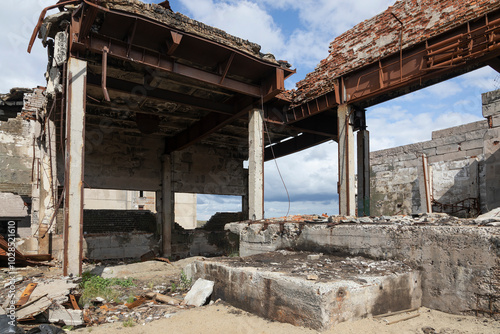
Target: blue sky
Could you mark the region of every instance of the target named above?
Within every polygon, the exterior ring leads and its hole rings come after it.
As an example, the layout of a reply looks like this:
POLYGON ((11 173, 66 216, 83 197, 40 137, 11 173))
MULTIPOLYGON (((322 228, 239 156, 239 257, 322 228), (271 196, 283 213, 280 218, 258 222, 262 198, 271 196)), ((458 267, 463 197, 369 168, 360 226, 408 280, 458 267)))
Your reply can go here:
MULTIPOLYGON (((273 53, 277 59, 288 60, 298 72, 286 81, 287 88, 294 88, 296 82, 304 78, 307 73, 312 72, 321 59, 327 58, 329 44, 337 36, 358 23, 379 13, 393 4, 394 0, 242 0, 170 0, 171 7, 175 11, 261 45, 264 53, 273 53)), ((369 108, 367 114, 372 151, 431 139, 432 131, 482 119, 481 108, 481 93, 500 88, 495 81, 499 74, 487 67, 400 98, 369 108)), ((2 0, 2 10, 0 14, 1 41, 0 56, 0 92, 7 92, 12 86, 33 87, 46 84, 43 75, 46 64, 46 53, 38 40, 31 55, 26 52, 27 45, 39 14, 43 8, 56 2, 55 0, 2 0)), ((329 142, 299 153, 277 160, 291 197, 291 214, 327 213, 338 214, 338 197, 336 193, 337 175, 337 143, 329 142)), ((287 213, 288 201, 273 161, 265 163, 265 217, 281 216, 287 213)), ((241 209, 241 199, 233 197, 198 196, 198 209, 199 219, 207 219, 216 211, 233 211, 241 209)))

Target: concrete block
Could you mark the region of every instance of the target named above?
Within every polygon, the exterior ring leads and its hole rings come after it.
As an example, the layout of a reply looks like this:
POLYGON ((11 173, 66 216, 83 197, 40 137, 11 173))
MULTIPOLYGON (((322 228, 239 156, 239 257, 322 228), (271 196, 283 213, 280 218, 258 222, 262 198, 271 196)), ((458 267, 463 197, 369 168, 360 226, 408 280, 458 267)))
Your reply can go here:
POLYGON ((477 139, 483 139, 483 138, 488 130, 489 129, 485 128, 483 129, 467 132, 465 134, 465 140, 468 141, 474 140, 477 139))
POLYGON ((335 325, 341 322, 361 319, 371 315, 377 315, 421 306, 420 272, 411 270, 401 263, 391 262, 383 263, 359 257, 353 258, 342 258, 324 255, 320 261, 322 265, 321 269, 314 272, 307 268, 314 268, 315 261, 311 262, 306 259, 306 253, 280 252, 262 254, 243 262, 239 260, 224 258, 193 262, 193 271, 195 277, 202 277, 216 282, 212 298, 220 298, 233 305, 268 319, 310 328, 321 331, 330 329, 335 325), (366 269, 355 270, 356 274, 345 269, 351 265, 355 267, 362 266, 366 269), (317 280, 307 280, 307 276, 317 278, 317 280), (253 265, 256 259, 260 260, 258 266, 253 265))
POLYGON ((462 142, 460 146, 462 150, 470 150, 480 148, 481 148, 482 150, 484 141, 482 139, 478 139, 462 142))
POLYGON ((444 145, 442 146, 438 146, 436 150, 436 154, 439 155, 455 152, 458 152, 460 147, 461 146, 457 143, 453 143, 453 144, 444 145))
POLYGON ((500 100, 500 90, 497 90, 488 92, 482 94, 482 103, 483 105, 487 105, 495 102, 496 101, 500 100))
POLYGON ((500 127, 500 115, 498 116, 493 116, 492 119, 492 126, 495 127, 500 127))
POLYGON ((204 305, 207 300, 212 294, 214 286, 214 281, 211 281, 200 278, 198 278, 195 283, 190 290, 186 295, 184 299, 184 304, 199 307, 204 305))
POLYGON ((467 150, 465 153, 467 157, 473 158, 476 157, 481 157, 483 154, 484 153, 483 148, 477 148, 475 149, 467 150))
POLYGON ((62 307, 58 307, 54 309, 49 309, 49 322, 53 323, 64 322, 65 325, 70 326, 78 326, 83 325, 84 321, 83 320, 83 311, 81 310, 66 309, 62 307))
POLYGON ((492 116, 497 115, 500 113, 500 100, 496 100, 498 101, 491 102, 490 104, 484 105, 482 107, 482 111, 483 117, 488 117, 492 116))

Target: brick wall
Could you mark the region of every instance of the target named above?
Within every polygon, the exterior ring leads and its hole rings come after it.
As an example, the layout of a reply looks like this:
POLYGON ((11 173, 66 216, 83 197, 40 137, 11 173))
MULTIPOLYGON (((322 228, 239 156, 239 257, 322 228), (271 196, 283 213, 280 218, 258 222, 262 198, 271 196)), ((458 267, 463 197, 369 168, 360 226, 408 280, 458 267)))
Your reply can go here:
POLYGON ((87 234, 109 234, 118 233, 145 232, 154 233, 156 230, 156 215, 150 211, 142 210, 84 210, 83 225, 83 231, 87 234))
POLYGON ((500 2, 488 0, 407 0, 396 2, 393 7, 370 19, 360 23, 351 29, 336 38, 330 45, 328 57, 320 62, 315 71, 307 75, 305 79, 297 83, 297 90, 290 92, 294 97, 295 104, 316 97, 333 90, 333 79, 347 73, 352 70, 371 63, 385 56, 399 51, 399 34, 401 30, 401 24, 392 16, 391 11, 403 22, 403 49, 404 49, 465 23, 474 18, 479 17, 493 10, 500 8, 500 2))

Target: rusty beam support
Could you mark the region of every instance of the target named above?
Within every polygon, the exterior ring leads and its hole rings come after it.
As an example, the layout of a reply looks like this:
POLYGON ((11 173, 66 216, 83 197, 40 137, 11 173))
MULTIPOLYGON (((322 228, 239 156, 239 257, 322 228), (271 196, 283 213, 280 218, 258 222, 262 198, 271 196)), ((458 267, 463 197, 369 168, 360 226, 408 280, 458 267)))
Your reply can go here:
POLYGON ((326 106, 321 106, 321 102, 329 95, 335 96, 336 104, 343 103, 355 104, 364 107, 370 106, 433 84, 440 80, 450 78, 476 68, 487 65, 494 66, 500 69, 498 61, 500 54, 500 38, 499 29, 500 19, 488 21, 488 15, 480 19, 475 19, 454 29, 405 49, 400 48, 398 52, 379 59, 370 64, 354 69, 340 77, 341 84, 338 79, 332 79, 333 85, 333 90, 320 96, 289 109, 285 115, 286 122, 290 124, 328 109, 326 106))
POLYGON ((226 63, 225 67, 222 73, 222 77, 220 83, 221 84, 222 84, 227 75, 227 74, 232 63, 234 59, 235 54, 233 51, 230 56, 226 63))
POLYGON ((66 110, 67 116, 66 133, 65 182, 65 215, 63 237, 64 244, 63 259, 63 272, 65 276, 70 275, 78 276, 82 274, 83 244, 83 196, 84 186, 83 182, 84 172, 85 130, 86 83, 87 67, 87 62, 71 57, 68 62, 68 71, 66 88, 67 90, 66 110))
POLYGON ((168 46, 169 48, 167 52, 167 55, 172 56, 175 52, 175 51, 180 44, 182 39, 183 35, 177 32, 171 31, 172 43, 169 45, 168 46))

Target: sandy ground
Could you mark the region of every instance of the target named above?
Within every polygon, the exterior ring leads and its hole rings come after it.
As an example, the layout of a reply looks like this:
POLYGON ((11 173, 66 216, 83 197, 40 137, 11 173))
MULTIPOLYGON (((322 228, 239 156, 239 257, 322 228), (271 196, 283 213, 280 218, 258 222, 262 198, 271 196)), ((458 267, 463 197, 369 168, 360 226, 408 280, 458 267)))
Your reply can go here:
MULTIPOLYGON (((137 324, 132 327, 124 327, 122 323, 109 324, 93 327, 79 329, 73 332, 98 334, 111 333, 137 334, 142 333, 211 334, 229 333, 248 334, 279 334, 320 333, 314 330, 276 322, 272 322, 224 304, 219 303, 208 306, 182 311, 167 319, 163 319, 143 324, 137 324)), ((500 321, 496 321, 486 318, 480 318, 451 315, 423 308, 415 312, 378 319, 366 319, 358 321, 341 323, 331 330, 322 332, 324 334, 357 334, 361 333, 394 334, 410 333, 443 334, 500 334, 500 321), (418 314, 418 317, 393 324, 386 323, 401 319, 418 314), (434 331, 428 329, 424 332, 425 327, 432 327, 434 331)))
MULTIPOLYGON (((233 307, 223 302, 219 302, 209 306, 187 309, 176 309, 176 313, 170 317, 146 323, 138 323, 131 327, 124 327, 122 322, 77 329, 73 333, 111 334, 116 333, 132 334, 149 333, 159 334, 163 333, 186 334, 296 334, 320 333, 318 331, 267 320, 233 307)), ((491 319, 452 315, 421 307, 418 311, 376 319, 370 318, 358 321, 341 323, 322 334, 358 334, 362 333, 391 334, 500 334, 500 322, 491 319), (417 315, 417 317, 391 324, 391 322, 417 315)), ((185 266, 198 258, 190 258, 168 264, 161 262, 154 262, 130 264, 119 266, 112 266, 107 270, 107 275, 117 277, 133 277, 143 282, 169 283, 171 279, 178 277, 185 266)), ((26 268, 24 275, 41 273, 45 276, 60 276, 60 270, 56 268, 26 268)), ((86 266, 86 270, 94 269, 96 273, 103 274, 103 266, 86 266)))

